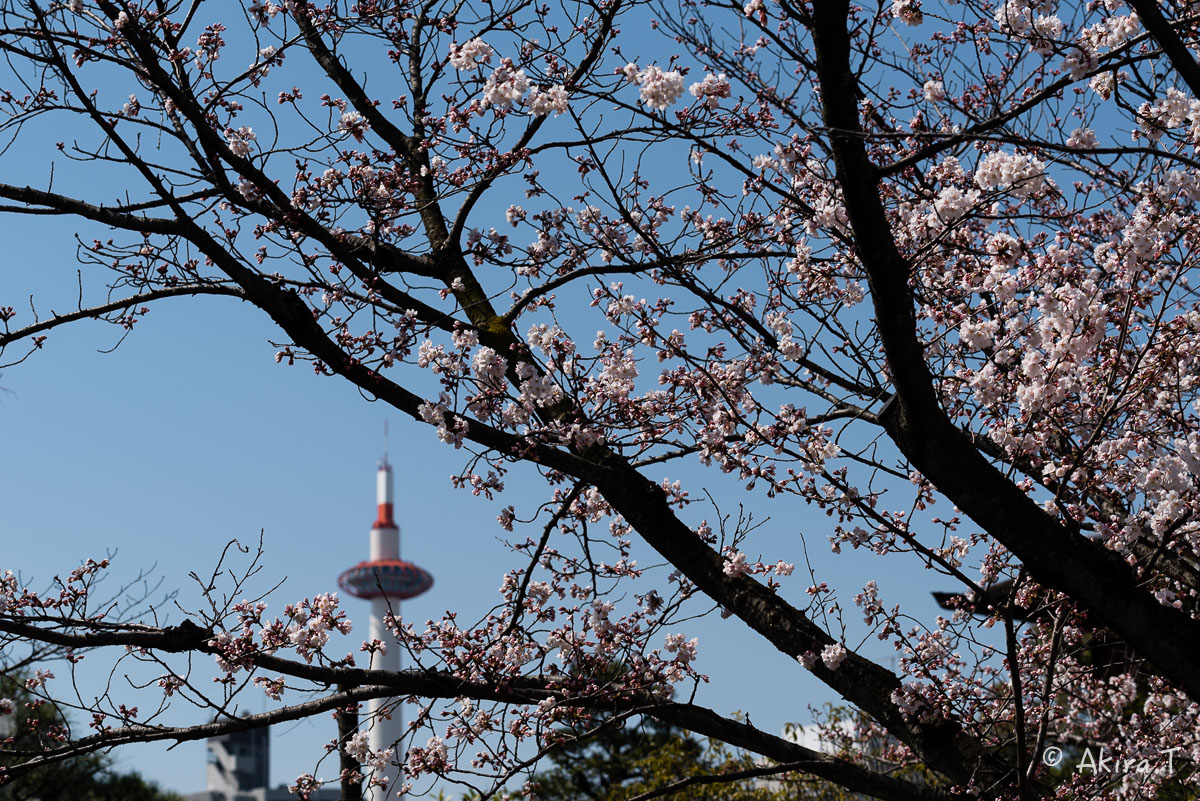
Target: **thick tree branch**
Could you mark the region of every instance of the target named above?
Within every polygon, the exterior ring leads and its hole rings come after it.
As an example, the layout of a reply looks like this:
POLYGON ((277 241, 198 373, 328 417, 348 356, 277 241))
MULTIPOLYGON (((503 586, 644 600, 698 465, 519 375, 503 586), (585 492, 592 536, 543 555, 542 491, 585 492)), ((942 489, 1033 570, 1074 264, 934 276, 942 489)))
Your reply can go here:
POLYGON ((1080 600, 1194 699, 1200 699, 1200 624, 1180 611, 1160 604, 1141 584, 1120 557, 1061 525, 987 461, 941 409, 917 330, 910 279, 910 265, 898 251, 879 194, 876 170, 867 157, 854 96, 855 76, 851 71, 846 2, 816 3, 813 31, 825 121, 833 147, 839 182, 861 262, 867 271, 878 328, 891 370, 896 396, 880 419, 903 454, 953 502, 1019 558, 1037 581, 1080 600), (1161 637, 1163 631, 1175 632, 1177 636, 1161 637))
POLYGON ((1186 45, 1160 10, 1157 0, 1129 0, 1130 6, 1135 10, 1142 25, 1154 38, 1175 69, 1191 90, 1193 97, 1200 98, 1200 67, 1186 45))
POLYGON ((782 763, 791 763, 804 766, 798 769, 819 777, 829 779, 850 790, 883 799, 909 799, 913 801, 967 797, 949 793, 939 788, 893 778, 804 747, 783 738, 768 734, 740 721, 722 717, 711 710, 688 704, 673 704, 649 711, 654 717, 703 735, 734 744, 782 763))
MULTIPOLYGON (((91 204, 74 198, 50 192, 0 183, 0 197, 53 210, 59 213, 74 215, 122 229, 139 232, 172 235, 181 233, 181 226, 173 219, 140 216, 128 213, 129 207, 124 211, 91 204)), ((180 203, 200 197, 203 193, 194 193, 187 196, 172 199, 172 203, 180 203)), ((154 205, 163 205, 167 201, 158 201, 154 205)), ((153 204, 140 204, 148 208, 153 204)))
MULTIPOLYGON (((661 488, 629 467, 623 470, 614 466, 609 474, 617 478, 595 482, 607 500, 626 517, 644 539, 705 593, 745 622, 780 651, 797 659, 805 653, 817 653, 835 641, 821 628, 763 584, 749 577, 725 575, 722 555, 698 543, 697 536, 674 515, 661 488)), ((965 736, 957 724, 949 721, 931 724, 905 718, 892 700, 892 693, 901 687, 896 675, 851 651, 837 670, 830 670, 818 659, 810 670, 816 677, 875 718, 894 735, 914 749, 931 768, 964 785, 979 775, 988 783, 1009 772, 970 737, 965 736)))

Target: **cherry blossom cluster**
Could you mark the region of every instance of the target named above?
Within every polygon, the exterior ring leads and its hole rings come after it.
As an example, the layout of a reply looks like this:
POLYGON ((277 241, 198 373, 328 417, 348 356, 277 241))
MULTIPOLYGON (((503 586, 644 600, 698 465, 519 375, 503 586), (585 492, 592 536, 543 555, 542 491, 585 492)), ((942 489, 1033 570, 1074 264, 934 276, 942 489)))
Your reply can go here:
POLYGON ((392 748, 387 748, 376 750, 371 749, 369 742, 369 732, 360 731, 350 737, 343 746, 345 753, 361 764, 366 764, 374 770, 379 771, 386 769, 393 759, 394 752, 392 748))
POLYGON ((55 579, 57 594, 39 593, 21 586, 12 570, 0 572, 0 614, 19 618, 29 615, 59 614, 65 616, 83 616, 87 614, 89 593, 94 582, 110 564, 108 559, 96 560, 88 558, 84 563, 70 572, 65 580, 55 579))
MULTIPOLYGON (((931 410, 1058 527, 1122 559, 1149 601, 1191 619, 1198 615, 1200 547, 1200 302, 1195 299, 1200 105, 1146 21, 1117 0, 1077 5, 1017 0, 980 5, 907 0, 851 9, 843 27, 861 94, 829 97, 817 11, 755 0, 734 8, 701 2, 692 18, 654 19, 672 43, 655 64, 627 63, 626 31, 640 19, 613 5, 582 9, 566 25, 550 7, 524 7, 501 19, 482 6, 362 7, 351 20, 332 7, 257 2, 249 7, 253 36, 235 36, 213 19, 189 27, 162 8, 93 17, 74 2, 46 16, 86 84, 98 69, 130 65, 128 87, 77 98, 68 82, 0 93, 13 124, 98 103, 98 138, 64 147, 75 165, 110 159, 123 143, 170 194, 103 224, 118 228, 183 203, 189 234, 134 230, 85 236, 79 258, 136 300, 100 315, 128 332, 145 313, 144 297, 237 292, 285 323, 278 363, 306 362, 414 415, 467 462, 451 484, 492 500, 513 483, 514 461, 529 460, 547 481, 546 503, 501 499, 496 518, 514 548, 493 609, 473 621, 464 609, 427 623, 390 619, 391 637, 362 644, 359 654, 400 647, 413 668, 530 692, 522 704, 415 700, 408 739, 376 753, 360 731, 340 748, 373 771, 394 760, 428 781, 456 771, 515 787, 527 758, 598 705, 669 696, 674 686, 703 683, 704 648, 685 624, 690 613, 745 614, 734 590, 760 582, 813 627, 794 662, 845 694, 880 642, 897 654, 893 682, 871 700, 882 714, 852 734, 908 769, 926 764, 921 731, 952 724, 961 740, 1007 760, 1021 732, 1049 741, 1103 743, 1134 759, 1158 743, 1198 758, 1195 703, 1119 646, 1090 609, 1033 581, 1034 570, 968 517, 900 453, 905 429, 919 423, 901 390, 928 377, 931 410), (814 575, 805 593, 783 582, 799 560, 753 526, 694 510, 702 496, 683 463, 718 468, 703 486, 719 498, 733 483, 789 506, 819 512, 805 532, 833 549, 929 571, 962 593, 937 617, 887 600, 883 574, 853 597, 863 620, 843 620, 840 589, 814 575), (397 84, 378 98, 334 68, 364 43, 386 41, 397 84), (891 318, 911 333, 920 368, 897 373, 891 318), (654 499, 661 528, 622 494, 631 487, 654 499), (880 274, 901 275, 898 313, 880 293, 880 274), (680 533, 700 559, 678 559, 659 529, 680 533), (834 154, 847 140, 863 152, 854 177, 834 154), (306 88, 313 63, 333 78, 329 95, 306 88), (663 560, 712 569, 704 582, 663 560), (904 746, 877 721, 909 734, 904 746), (171 163, 173 147, 197 162, 171 163), (152 70, 136 60, 162 52, 152 70)), ((316 596, 269 620, 263 602, 242 601, 205 623, 225 703, 241 670, 272 700, 301 682, 255 666, 269 655, 313 669, 354 664, 330 653, 333 633, 351 630, 335 596, 316 596)), ((0 614, 11 620, 56 616, 85 620, 95 562, 41 597, 0 576, 0 614)), ((1135 798, 1140 789, 1071 777, 1056 787, 1062 797, 1135 798)), ((193 697, 197 683, 163 663, 155 672, 164 698, 193 697)), ((95 712, 97 729, 134 717, 132 706, 95 712)), ((6 332, 23 323, 16 302, 0 309, 6 332)), ((1197 42, 1190 21, 1174 19, 1185 52, 1197 42)), ((302 795, 322 784, 310 773, 296 781, 302 795)), ((125 657, 155 662, 153 649, 131 649, 125 657)), ((1170 794, 1159 776, 1142 789, 1170 794)))

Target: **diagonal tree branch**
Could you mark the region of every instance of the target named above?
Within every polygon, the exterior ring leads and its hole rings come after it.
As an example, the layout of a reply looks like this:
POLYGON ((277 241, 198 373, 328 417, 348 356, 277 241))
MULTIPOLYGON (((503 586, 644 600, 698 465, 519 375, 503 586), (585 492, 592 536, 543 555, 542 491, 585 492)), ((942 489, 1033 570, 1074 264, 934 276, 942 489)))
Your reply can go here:
POLYGON ((896 394, 880 417, 899 449, 954 503, 1019 558, 1038 582, 1073 596, 1124 637, 1165 675, 1195 699, 1200 699, 1200 623, 1178 610, 1162 605, 1147 591, 1120 557, 1065 527, 1042 509, 989 462, 942 410, 919 338, 909 282, 910 265, 897 248, 880 197, 876 172, 866 153, 854 95, 855 77, 850 68, 850 39, 847 30, 848 8, 845 2, 815 3, 813 31, 825 121, 833 147, 837 174, 860 259, 868 275, 878 328, 891 370, 896 394), (1163 631, 1176 632, 1174 637, 1161 637, 1163 631))
MULTIPOLYGON (((182 229, 174 219, 139 216, 103 206, 94 205, 74 198, 50 192, 0 183, 0 197, 53 210, 58 213, 71 214, 126 230, 148 233, 169 234, 178 234, 182 229)), ((172 203, 181 203, 201 197, 206 193, 194 193, 185 197, 172 198, 172 203)), ((167 201, 159 201, 152 205, 160 205, 167 201)), ((153 204, 141 204, 147 208, 153 204)))
POLYGON ((209 284, 188 284, 151 290, 110 302, 68 313, 55 315, 49 318, 13 331, 0 334, 0 349, 15 342, 78 320, 94 318, 141 304, 172 297, 206 295, 230 296, 244 299, 244 292, 235 285, 213 283, 209 284))
POLYGON ((1200 66, 1170 23, 1163 15, 1156 0, 1129 0, 1129 4, 1135 9, 1142 25, 1155 39, 1175 69, 1191 90, 1192 96, 1200 98, 1200 66))

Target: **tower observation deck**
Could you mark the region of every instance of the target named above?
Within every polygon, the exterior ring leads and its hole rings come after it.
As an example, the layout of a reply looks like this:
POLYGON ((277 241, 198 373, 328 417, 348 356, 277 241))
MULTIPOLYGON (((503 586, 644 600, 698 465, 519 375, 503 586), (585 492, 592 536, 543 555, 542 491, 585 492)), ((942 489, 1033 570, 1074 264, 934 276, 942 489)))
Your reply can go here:
MULTIPOLYGON (((359 563, 342 572, 338 579, 339 586, 345 593, 371 601, 370 637, 385 644, 386 651, 372 653, 370 668, 380 670, 400 670, 400 650, 386 623, 387 615, 399 618, 399 602, 419 596, 433 586, 433 577, 424 569, 400 558, 400 530, 394 519, 394 492, 392 467, 384 455, 377 470, 377 514, 369 536, 369 559, 359 563)), ((394 747, 405 732, 399 708, 384 712, 393 699, 375 699, 368 702, 370 725, 369 746, 376 751, 394 747)), ((404 754, 397 752, 384 775, 388 780, 386 789, 374 788, 369 791, 371 801, 397 800, 400 775, 399 766, 404 754)))

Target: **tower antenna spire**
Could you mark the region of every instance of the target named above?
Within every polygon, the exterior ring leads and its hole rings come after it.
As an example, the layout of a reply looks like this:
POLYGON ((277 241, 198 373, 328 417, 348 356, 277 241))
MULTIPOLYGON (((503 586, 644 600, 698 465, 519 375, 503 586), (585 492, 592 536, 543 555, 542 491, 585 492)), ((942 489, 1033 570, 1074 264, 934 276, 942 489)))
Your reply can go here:
POLYGON ((385 465, 389 464, 389 436, 388 421, 386 418, 383 422, 383 462, 385 465))

